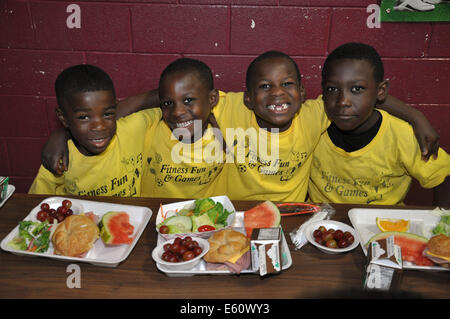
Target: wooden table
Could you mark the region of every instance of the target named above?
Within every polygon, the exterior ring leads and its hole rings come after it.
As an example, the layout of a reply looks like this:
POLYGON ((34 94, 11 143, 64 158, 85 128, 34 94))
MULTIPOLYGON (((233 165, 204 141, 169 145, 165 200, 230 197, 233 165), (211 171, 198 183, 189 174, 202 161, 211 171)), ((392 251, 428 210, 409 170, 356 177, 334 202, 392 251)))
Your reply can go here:
MULTIPOLYGON (((263 277, 253 274, 212 276, 208 275, 179 278, 169 277, 159 271, 151 257, 151 251, 156 246, 155 216, 161 203, 164 204, 178 200, 172 199, 98 197, 84 199, 150 207, 153 212, 152 218, 136 246, 127 259, 114 269, 96 266, 86 263, 79 263, 81 274, 81 288, 68 288, 66 282, 71 274, 66 268, 72 263, 48 258, 20 256, 2 250, 0 254, 0 298, 6 299, 13 298, 83 298, 193 299, 266 299, 329 298, 363 298, 367 296, 362 290, 366 259, 360 246, 348 253, 336 255, 325 254, 309 244, 299 250, 295 250, 288 234, 304 222, 310 215, 302 215, 283 217, 282 224, 289 246, 293 262, 290 268, 278 275, 263 277)), ((404 270, 399 293, 391 296, 434 298, 450 298, 450 272, 440 272, 404 270)), ((48 196, 27 195, 15 193, 0 210, 0 239, 4 238, 32 209, 48 196)), ((333 219, 350 224, 347 213, 350 208, 362 206, 342 205, 332 205, 337 210, 333 219)), ((245 210, 254 206, 258 202, 242 201, 232 201, 237 210, 245 210)))

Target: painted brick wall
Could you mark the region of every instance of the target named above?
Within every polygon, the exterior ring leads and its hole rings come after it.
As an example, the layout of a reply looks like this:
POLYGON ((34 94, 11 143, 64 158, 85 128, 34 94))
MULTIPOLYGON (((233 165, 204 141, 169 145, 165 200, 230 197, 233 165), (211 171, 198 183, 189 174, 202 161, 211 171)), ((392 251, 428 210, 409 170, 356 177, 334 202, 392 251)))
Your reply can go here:
MULTIPOLYGON (((391 80, 391 94, 418 108, 426 114, 441 136, 441 145, 450 152, 449 116, 450 112, 450 23, 383 23, 379 29, 366 28, 367 13, 365 8, 377 0, 125 0, 103 1, 21 1, 1 0, 0 8, 0 175, 10 177, 18 192, 26 192, 39 166, 41 148, 51 131, 59 125, 54 113, 56 103, 52 85, 60 71, 73 64, 84 63, 96 64, 105 69, 115 81, 118 97, 125 97, 155 87, 160 73, 167 64, 181 56, 197 57, 210 65, 215 75, 216 87, 226 91, 239 91, 244 89, 245 70, 249 62, 260 53, 272 49, 281 50, 291 55, 299 65, 309 97, 316 97, 320 92, 320 69, 326 55, 337 46, 347 41, 362 41, 375 46, 385 60, 386 76, 391 80), (69 29, 66 24, 68 6, 73 3, 81 7, 81 28, 69 29)), ((414 185, 408 202, 415 204, 430 204, 431 192, 422 192, 414 185)))

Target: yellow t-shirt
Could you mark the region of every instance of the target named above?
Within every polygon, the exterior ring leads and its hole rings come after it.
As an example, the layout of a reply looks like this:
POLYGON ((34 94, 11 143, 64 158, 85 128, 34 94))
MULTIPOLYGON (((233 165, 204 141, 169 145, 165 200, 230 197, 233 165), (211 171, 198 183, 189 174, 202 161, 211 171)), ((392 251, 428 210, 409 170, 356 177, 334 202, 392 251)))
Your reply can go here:
POLYGON ((259 128, 254 112, 248 109, 243 102, 243 93, 220 93, 219 103, 213 110, 217 120, 231 153, 216 189, 224 186, 226 180, 226 194, 232 199, 255 200, 290 201, 301 202, 305 200, 313 151, 319 140, 321 134, 328 127, 329 123, 323 108, 323 102, 321 96, 314 100, 309 100, 305 102, 295 116, 289 129, 280 133, 275 133, 259 128))
POLYGON ((224 164, 224 157, 222 145, 215 136, 215 128, 209 126, 202 137, 193 143, 184 143, 177 140, 166 123, 161 119, 153 129, 147 131, 147 145, 144 158, 144 170, 142 182, 142 197, 182 198, 192 199, 209 197, 217 195, 225 195, 222 193, 216 193, 214 186, 218 180, 217 178, 221 172, 224 164))
POLYGON ((60 177, 56 177, 41 165, 29 191, 30 194, 42 194, 94 196, 110 196, 133 197, 141 195, 141 184, 143 160, 143 153, 145 145, 145 132, 159 120, 161 112, 158 108, 139 112, 117 120, 117 126, 116 133, 105 151, 95 156, 85 156, 78 151, 72 140, 68 140, 69 158, 69 169, 60 177))
POLYGON ((440 148, 437 161, 431 158, 428 162, 422 161, 420 148, 410 125, 406 122, 380 110, 383 118, 379 131, 373 140, 363 148, 353 152, 347 152, 333 144, 327 132, 323 134, 315 151, 311 171, 311 179, 308 190, 312 202, 353 203, 387 205, 401 204, 409 190, 412 178, 417 179, 424 188, 432 188, 442 183, 450 173, 450 156, 440 148))

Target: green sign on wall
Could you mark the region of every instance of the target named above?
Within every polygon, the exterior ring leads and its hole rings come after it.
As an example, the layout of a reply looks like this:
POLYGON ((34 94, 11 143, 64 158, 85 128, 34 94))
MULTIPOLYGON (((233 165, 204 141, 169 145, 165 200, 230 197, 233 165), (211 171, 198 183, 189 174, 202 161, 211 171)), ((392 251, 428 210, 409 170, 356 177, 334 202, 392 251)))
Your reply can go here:
POLYGON ((429 22, 450 21, 450 0, 381 0, 380 20, 383 22, 399 22, 403 21, 414 22, 429 22))

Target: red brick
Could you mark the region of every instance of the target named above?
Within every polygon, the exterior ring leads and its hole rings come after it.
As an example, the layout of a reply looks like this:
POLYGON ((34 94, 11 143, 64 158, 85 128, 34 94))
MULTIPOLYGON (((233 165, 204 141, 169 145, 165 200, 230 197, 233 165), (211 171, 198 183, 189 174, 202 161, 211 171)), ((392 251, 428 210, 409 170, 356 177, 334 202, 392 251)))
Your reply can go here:
POLYGON ((215 87, 220 90, 227 92, 231 91, 236 92, 245 91, 245 77, 247 68, 250 63, 256 56, 249 57, 237 56, 201 56, 189 55, 186 57, 189 57, 200 60, 207 64, 211 69, 213 74, 215 87))
POLYGON ((330 52, 338 46, 347 42, 363 42, 375 47, 379 54, 384 57, 424 57, 431 32, 431 24, 425 23, 381 23, 381 28, 367 28, 367 19, 370 14, 364 9, 333 9, 329 47, 330 52))
POLYGON ((366 7, 371 4, 375 3, 378 1, 370 0, 338 0, 340 1, 332 0, 281 0, 278 2, 282 5, 309 6, 317 6, 340 7, 366 7))
POLYGON ((440 136, 440 145, 446 152, 450 153, 450 136, 449 132, 450 120, 450 104, 445 105, 412 105, 421 111, 427 118, 433 127, 438 133, 440 136))
POLYGON ((422 188, 417 180, 413 180, 411 187, 406 197, 405 198, 404 203, 407 205, 431 206, 432 206, 433 200, 433 190, 431 189, 426 189, 422 188))
POLYGON ((433 26, 433 30, 431 36, 429 51, 429 57, 444 57, 448 59, 450 56, 450 23, 434 23, 433 26))
POLYGON ((45 105, 46 111, 46 115, 50 132, 52 132, 56 129, 58 128, 62 128, 63 126, 57 117, 55 111, 57 107, 57 103, 56 98, 49 98, 47 99, 46 100, 46 107, 45 105))
POLYGON ((291 55, 325 55, 327 47, 330 17, 330 10, 325 8, 318 9, 314 8, 258 7, 232 7, 231 14, 231 52, 234 54, 260 54, 269 50, 275 50, 282 51, 291 55))
POLYGON ((82 63, 84 56, 80 53, 69 53, 42 51, 1 50, 0 51, 0 94, 50 95, 54 96, 54 81, 61 71, 72 65, 82 63))
POLYGON ((228 8, 221 6, 183 6, 161 5, 154 5, 150 6, 131 6, 133 41, 133 48, 135 52, 195 53, 205 54, 212 53, 219 54, 227 52, 228 8))
POLYGON ((179 0, 180 5, 181 4, 193 4, 214 5, 252 5, 259 6, 276 5, 278 4, 278 0, 179 0))
POLYGON ((318 97, 318 95, 322 94, 321 81, 321 72, 323 63, 326 58, 304 57, 293 58, 297 64, 302 75, 302 83, 306 90, 306 94, 308 99, 314 99, 318 97))
POLYGON ((5 139, 0 137, 0 176, 9 176, 10 174, 11 169, 9 163, 9 159, 5 139))
POLYGON ((45 111, 45 102, 42 98, 18 96, 0 96, 0 114, 3 114, 0 118, 0 136, 9 137, 13 136, 18 137, 33 137, 48 136, 49 131, 47 119, 45 111))
POLYGON ((450 82, 450 65, 448 60, 434 59, 384 59, 385 77, 390 80, 390 88, 389 93, 406 102, 412 104, 448 104, 450 101, 450 91, 448 86, 450 82))
POLYGON ((33 17, 36 27, 36 35, 39 48, 48 49, 87 50, 118 51, 130 51, 130 22, 129 11, 126 6, 114 5, 103 5, 83 3, 77 3, 80 7, 81 27, 69 29, 66 22, 67 18, 72 14, 72 11, 67 14, 66 9, 70 3, 31 3, 33 17))
POLYGON ((0 4, 0 47, 9 48, 31 48, 35 46, 34 32, 32 26, 30 15, 28 11, 27 2, 9 1, 2 1, 0 4))
POLYGON ((158 55, 136 54, 93 54, 87 54, 87 62, 98 66, 104 69, 111 77, 115 85, 117 97, 125 97, 141 93, 150 89, 157 88, 161 72, 169 63, 180 57, 176 55, 158 55))
POLYGON ((27 177, 35 176, 37 172, 40 165, 40 156, 41 150, 43 146, 47 139, 45 138, 38 139, 38 138, 10 138, 6 140, 7 149, 9 157, 11 170, 9 175, 14 175, 18 176, 27 177))
POLYGON ((9 180, 11 185, 14 185, 15 189, 15 193, 28 193, 28 191, 31 185, 33 180, 34 180, 34 176, 32 177, 26 177, 10 176, 10 180, 9 180))

